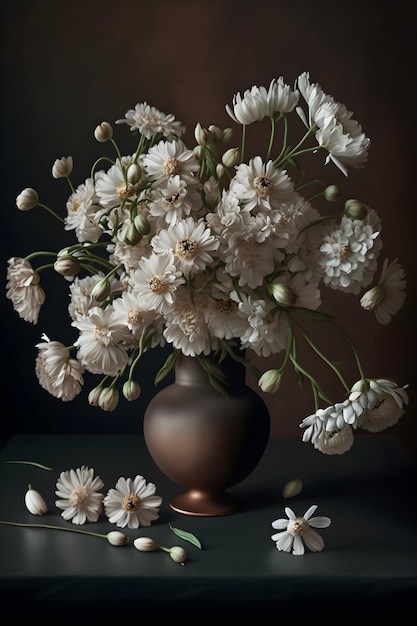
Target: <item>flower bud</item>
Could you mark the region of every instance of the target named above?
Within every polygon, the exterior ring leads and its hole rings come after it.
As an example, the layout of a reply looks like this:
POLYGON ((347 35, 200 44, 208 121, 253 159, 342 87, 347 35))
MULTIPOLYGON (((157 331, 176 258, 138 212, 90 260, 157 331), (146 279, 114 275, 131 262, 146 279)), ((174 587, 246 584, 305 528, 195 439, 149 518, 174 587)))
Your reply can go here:
POLYGON ((35 490, 29 485, 27 491, 25 495, 25 504, 30 513, 34 515, 43 515, 48 512, 47 506, 45 500, 39 492, 35 490))
POLYGON ((16 204, 19 210, 23 211, 27 211, 35 207, 39 203, 39 198, 38 194, 35 189, 31 188, 26 188, 16 197, 16 204))
POLYGON ((127 230, 126 234, 124 238, 124 242, 125 244, 133 246, 140 242, 142 236, 138 231, 135 226, 134 222, 131 222, 127 230))
POLYGON ((210 132, 214 137, 216 141, 221 141, 222 139, 223 133, 221 129, 217 126, 213 124, 211 125, 210 125, 208 129, 210 132))
POLYGON ((356 219, 361 220, 365 218, 368 212, 367 207, 359 201, 355 199, 350 199, 345 202, 345 215, 350 218, 354 220, 356 219))
POLYGON ((90 406, 99 406, 99 399, 102 389, 99 385, 90 391, 88 395, 88 401, 90 406))
POLYGON ((187 553, 182 547, 176 546, 169 548, 169 553, 172 559, 176 562, 182 564, 180 565, 184 565, 187 560, 187 553))
POLYGON ((137 163, 133 163, 128 167, 127 172, 127 179, 130 183, 135 185, 136 184, 141 180, 142 172, 142 171, 140 167, 137 163))
POLYGON ((219 179, 222 177, 225 172, 225 168, 223 164, 222 163, 218 163, 216 166, 216 174, 219 179))
POLYGON ((282 491, 282 494, 284 498, 289 498, 294 497, 300 493, 301 493, 303 487, 302 482, 300 478, 298 478, 290 481, 285 484, 282 491))
POLYGON ((77 275, 80 269, 80 263, 76 258, 71 255, 60 256, 55 262, 54 265, 54 270, 63 276, 73 276, 77 275))
POLYGON ((222 142, 226 143, 230 141, 233 135, 233 129, 231 128, 227 128, 223 130, 222 135, 222 142))
POLYGON ((148 219, 142 214, 139 214, 135 216, 134 221, 134 225, 139 234, 143 236, 149 234, 149 233, 151 229, 151 225, 148 219))
POLYGON ((73 158, 70 156, 66 157, 62 157, 61 159, 56 159, 53 165, 52 170, 52 175, 55 179, 64 178, 70 175, 73 169, 73 158))
POLYGON ((239 162, 240 156, 240 152, 239 148, 230 148, 223 154, 222 158, 222 162, 225 166, 229 168, 234 166, 239 162))
POLYGON ((114 411, 118 404, 119 400, 119 394, 118 390, 113 387, 108 387, 102 389, 99 396, 98 401, 99 406, 102 410, 110 412, 114 411))
POLYGON ((124 383, 122 391, 125 398, 129 401, 134 401, 140 396, 141 392, 141 387, 135 380, 129 380, 124 383))
POLYGON ((198 160, 202 160, 202 159, 204 155, 204 147, 203 147, 200 145, 193 147, 193 154, 198 160))
POLYGON ((340 200, 341 194, 339 187, 336 185, 328 185, 324 191, 324 197, 327 201, 332 202, 337 202, 340 200))
POLYGON ((194 134, 196 141, 200 146, 204 146, 208 144, 213 143, 215 136, 209 130, 202 127, 198 122, 195 128, 194 134))
POLYGON ((295 292, 288 286, 284 284, 280 283, 272 283, 270 286, 271 293, 277 303, 285 307, 289 307, 294 306, 297 299, 295 292))
POLYGON ((129 542, 129 537, 123 533, 118 531, 110 531, 106 536, 106 537, 109 542, 110 543, 115 546, 120 546, 125 544, 129 542))
POLYGON ((276 369, 272 369, 267 371, 259 378, 258 383, 263 392, 270 393, 274 393, 279 390, 282 378, 282 374, 280 370, 276 369))
POLYGON ((135 539, 133 543, 135 548, 140 551, 148 552, 149 551, 153 551, 159 549, 159 546, 153 539, 145 537, 140 537, 136 539, 135 539))
POLYGON ((108 296, 111 290, 111 286, 109 281, 106 277, 96 282, 91 290, 91 294, 93 298, 99 302, 104 301, 108 296))
POLYGON ((378 285, 365 292, 360 301, 362 308, 368 311, 372 311, 377 307, 384 301, 385 297, 385 290, 382 285, 378 285))
POLYGON ((94 135, 97 141, 102 142, 106 142, 110 140, 113 136, 113 130, 111 124, 107 122, 103 122, 97 126, 94 132, 94 135))

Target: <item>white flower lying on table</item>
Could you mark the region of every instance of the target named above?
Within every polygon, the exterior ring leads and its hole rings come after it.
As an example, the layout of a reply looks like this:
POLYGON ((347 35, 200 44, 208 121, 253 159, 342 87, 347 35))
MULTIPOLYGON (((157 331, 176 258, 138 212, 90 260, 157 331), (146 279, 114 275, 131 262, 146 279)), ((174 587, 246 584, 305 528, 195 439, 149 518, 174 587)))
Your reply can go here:
POLYGON ((60 500, 56 500, 55 504, 58 508, 63 509, 62 517, 67 520, 72 520, 73 524, 83 524, 87 521, 95 523, 98 519, 102 510, 103 495, 97 491, 105 485, 99 476, 94 477, 94 470, 83 465, 81 468, 73 469, 61 472, 60 476, 56 484, 56 495, 60 497, 60 500))
POLYGON ((276 542, 276 548, 280 551, 291 552, 295 555, 303 555, 305 551, 304 543, 313 552, 321 551, 324 547, 324 542, 321 536, 311 527, 322 528, 328 527, 331 523, 330 517, 311 517, 317 508, 317 505, 312 505, 305 513, 303 517, 297 517, 291 508, 286 507, 285 512, 289 519, 281 518, 272 522, 272 527, 281 531, 272 535, 271 539, 276 542))
POLYGON ((47 513, 48 509, 47 505, 42 495, 29 484, 28 489, 25 495, 25 504, 30 513, 34 515, 43 515, 47 513))
POLYGON ((147 483, 143 476, 137 475, 135 479, 120 477, 116 484, 115 488, 110 489, 104 499, 105 512, 108 517, 110 522, 115 524, 120 527, 127 526, 134 529, 140 526, 149 527, 154 520, 159 518, 159 507, 162 502, 162 498, 156 495, 156 486, 152 483, 147 483))

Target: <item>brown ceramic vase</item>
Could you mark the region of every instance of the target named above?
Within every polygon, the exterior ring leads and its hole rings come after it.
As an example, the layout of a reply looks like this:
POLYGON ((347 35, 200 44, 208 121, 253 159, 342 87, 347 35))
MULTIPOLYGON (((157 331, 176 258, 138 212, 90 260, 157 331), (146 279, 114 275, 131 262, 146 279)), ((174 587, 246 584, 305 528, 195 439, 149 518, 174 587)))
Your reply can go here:
POLYGON ((239 508, 234 498, 226 490, 244 479, 255 469, 265 450, 270 434, 270 417, 267 407, 259 395, 245 383, 245 367, 228 357, 221 366, 229 381, 226 395, 219 392, 211 384, 206 373, 197 358, 181 356, 175 367, 175 382, 161 390, 150 402, 144 415, 144 437, 152 458, 164 474, 187 491, 171 500, 170 507, 180 513, 198 516, 217 516, 233 513, 239 508))

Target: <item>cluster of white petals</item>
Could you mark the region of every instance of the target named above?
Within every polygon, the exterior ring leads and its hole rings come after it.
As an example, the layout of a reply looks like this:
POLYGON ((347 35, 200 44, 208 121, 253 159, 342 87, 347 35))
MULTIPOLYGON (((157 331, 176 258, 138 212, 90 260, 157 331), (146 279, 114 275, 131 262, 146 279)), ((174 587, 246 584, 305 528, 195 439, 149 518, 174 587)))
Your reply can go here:
POLYGON ((291 508, 286 507, 285 512, 288 519, 282 518, 276 520, 272 522, 272 527, 280 531, 272 535, 271 539, 276 543, 276 547, 278 551, 292 552, 293 555, 302 556, 305 552, 305 546, 312 552, 322 551, 325 545, 323 539, 314 528, 325 528, 330 526, 331 522, 330 518, 323 516, 312 517, 318 506, 313 504, 302 516, 297 516, 291 508))
MULTIPOLYGON (((342 202, 342 192, 332 181, 308 180, 299 158, 315 160, 320 152, 345 173, 366 163, 370 143, 352 113, 303 73, 298 77, 293 88, 281 77, 272 79, 268 87, 255 86, 235 95, 225 109, 237 128, 195 125, 192 146, 185 139, 185 127, 171 114, 166 114, 145 102, 137 104, 115 123, 127 125, 137 142, 127 154, 120 154, 110 122, 99 123, 93 135, 110 153, 97 158, 88 175, 75 184, 72 156, 54 160, 52 178, 65 178, 71 188, 61 205, 67 210, 63 218, 41 202, 35 189, 25 188, 16 198, 17 207, 24 212, 38 206, 48 210, 76 240, 59 252, 36 253, 8 259, 7 296, 20 317, 37 325, 46 296, 40 282, 41 273, 52 268, 69 284, 69 303, 63 307, 74 336, 68 349, 58 340, 39 342, 36 370, 41 385, 54 396, 68 402, 81 392, 87 374, 113 378, 105 388, 102 381, 87 394, 89 403, 106 411, 116 410, 121 393, 128 401, 140 396, 140 359, 147 350, 169 345, 175 356, 219 357, 227 353, 246 364, 253 358, 277 355, 278 363, 269 368, 275 375, 258 376, 259 388, 270 393, 280 388, 285 367, 293 365, 300 382, 309 380, 315 400, 315 412, 303 421, 304 438, 326 453, 340 453, 352 446, 354 430, 359 426, 373 430, 393 424, 403 411, 404 396, 372 381, 359 398, 352 397, 337 363, 330 363, 346 394, 339 403, 332 400, 300 360, 299 342, 306 342, 329 366, 329 359, 310 337, 307 319, 330 321, 321 307, 325 288, 359 297, 361 309, 374 311, 378 321, 386 325, 405 302, 405 274, 399 262, 384 260, 378 284, 369 289, 376 273, 382 249, 382 223, 376 211, 353 197, 342 202), (264 155, 251 146, 251 132, 258 145, 257 123, 270 130, 264 155), (299 139, 288 131, 292 117, 302 129, 299 139), (236 131, 242 139, 227 147, 236 131), (318 398, 327 402, 327 408, 318 407, 318 398), (371 403, 371 390, 379 399, 371 403), (45 253, 51 258, 37 262, 45 253)), ((173 366, 173 357, 156 373, 159 381, 173 366)))

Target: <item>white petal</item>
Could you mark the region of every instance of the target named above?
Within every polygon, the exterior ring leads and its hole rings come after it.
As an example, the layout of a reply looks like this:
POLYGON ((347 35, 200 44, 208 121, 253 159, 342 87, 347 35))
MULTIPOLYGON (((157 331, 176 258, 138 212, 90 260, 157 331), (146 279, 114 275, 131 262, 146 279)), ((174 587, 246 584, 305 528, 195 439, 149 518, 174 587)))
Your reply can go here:
POLYGON ((328 527, 331 523, 331 519, 327 517, 323 516, 320 516, 312 518, 308 521, 309 526, 311 526, 317 528, 323 528, 328 527))
POLYGON ((324 542, 321 536, 314 530, 310 528, 306 528, 306 530, 303 536, 304 541, 306 545, 311 551, 316 552, 321 551, 324 547, 324 542))

